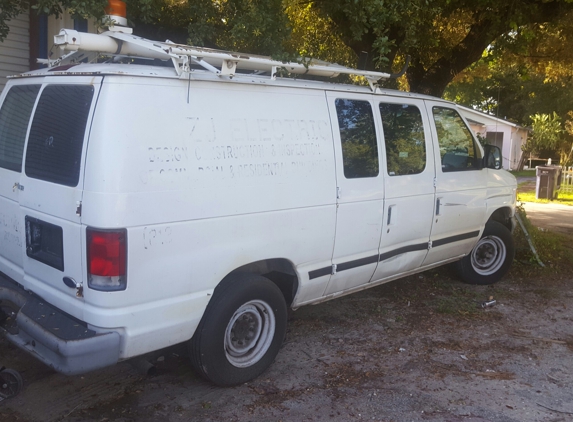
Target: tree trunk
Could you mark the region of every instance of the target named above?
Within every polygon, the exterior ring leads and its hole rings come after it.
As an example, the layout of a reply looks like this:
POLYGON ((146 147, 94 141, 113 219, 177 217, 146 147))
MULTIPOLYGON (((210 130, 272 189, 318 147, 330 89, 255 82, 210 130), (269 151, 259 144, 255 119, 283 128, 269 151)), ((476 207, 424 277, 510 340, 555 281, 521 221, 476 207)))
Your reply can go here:
MULTIPOLYGON (((368 53, 367 69, 375 70, 377 54, 374 47, 379 40, 376 33, 383 33, 392 43, 387 55, 390 68, 398 52, 412 57, 411 64, 406 74, 410 87, 410 91, 434 96, 441 97, 448 84, 461 72, 473 63, 479 60, 487 47, 503 34, 512 30, 515 25, 550 22, 567 12, 573 10, 573 5, 566 1, 554 1, 524 0, 517 2, 499 2, 499 7, 477 3, 474 10, 467 9, 468 13, 473 13, 474 21, 463 39, 457 44, 450 48, 445 47, 441 50, 436 52, 440 57, 432 63, 424 63, 422 58, 428 56, 426 51, 420 51, 423 47, 411 45, 406 49, 404 45, 410 27, 404 22, 399 22, 389 27, 384 31, 375 31, 373 25, 379 24, 375 21, 363 21, 364 32, 358 40, 355 32, 350 29, 357 24, 343 7, 337 8, 330 3, 328 7, 324 6, 327 2, 314 1, 314 6, 322 10, 334 23, 337 31, 345 43, 359 56, 364 51, 368 53)), ((377 70, 381 70, 379 65, 377 70)))
POLYGON ((530 153, 524 152, 522 152, 518 166, 517 171, 522 171, 530 153))

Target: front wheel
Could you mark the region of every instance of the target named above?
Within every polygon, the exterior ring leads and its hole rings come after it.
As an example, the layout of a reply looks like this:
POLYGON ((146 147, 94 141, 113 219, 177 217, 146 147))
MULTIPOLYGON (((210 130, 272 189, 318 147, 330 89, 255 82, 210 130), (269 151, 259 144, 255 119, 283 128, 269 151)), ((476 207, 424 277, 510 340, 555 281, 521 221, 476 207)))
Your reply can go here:
POLYGON ((279 288, 271 281, 261 276, 248 274, 233 276, 223 281, 215 290, 214 294, 190 343, 191 361, 196 371, 205 378, 220 386, 231 386, 241 384, 257 377, 269 367, 274 360, 282 344, 286 330, 287 312, 285 300, 279 288))
POLYGON ((503 224, 495 221, 490 221, 486 225, 482 236, 469 255, 465 257, 457 263, 458 270, 463 282, 480 285, 488 285, 496 283, 506 274, 510 267, 515 254, 513 240, 511 233, 503 224))

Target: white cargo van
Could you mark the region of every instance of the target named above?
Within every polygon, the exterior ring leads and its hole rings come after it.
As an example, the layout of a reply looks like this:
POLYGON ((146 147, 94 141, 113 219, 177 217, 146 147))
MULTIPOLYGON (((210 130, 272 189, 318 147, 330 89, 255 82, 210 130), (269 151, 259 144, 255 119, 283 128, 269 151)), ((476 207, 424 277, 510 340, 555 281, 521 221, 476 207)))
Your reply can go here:
POLYGON ((514 257, 512 234, 516 189, 515 177, 500 168, 500 151, 495 147, 481 148, 454 104, 436 98, 382 89, 375 82, 384 75, 326 64, 285 64, 266 58, 147 41, 117 29, 98 36, 63 30, 56 43, 74 52, 47 68, 11 78, 0 99, 0 296, 5 337, 63 374, 78 374, 186 341, 192 362, 198 373, 219 385, 236 385, 258 376, 271 364, 283 343, 288 309, 318 303, 457 260, 463 280, 479 284, 495 283, 506 273, 514 257), (293 73, 363 75, 370 83, 369 87, 276 77, 280 68, 293 73), (171 67, 123 63, 123 56, 170 60, 171 67), (80 62, 92 53, 109 53, 115 58, 103 63, 80 62))

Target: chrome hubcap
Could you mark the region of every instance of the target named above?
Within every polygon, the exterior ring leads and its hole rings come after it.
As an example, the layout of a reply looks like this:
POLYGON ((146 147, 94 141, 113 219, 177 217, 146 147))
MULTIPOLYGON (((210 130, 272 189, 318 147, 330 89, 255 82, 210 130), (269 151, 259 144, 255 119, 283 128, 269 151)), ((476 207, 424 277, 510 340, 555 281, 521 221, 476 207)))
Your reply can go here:
POLYGON ((506 255, 506 249, 505 245, 501 239, 495 236, 488 236, 481 239, 471 253, 471 265, 475 272, 485 276, 493 274, 499 270, 505 261, 506 255))
POLYGON ((242 305, 234 314, 226 328, 224 346, 227 359, 233 365, 240 368, 252 366, 260 360, 268 350, 273 340, 275 329, 275 317, 271 308, 266 302, 259 300, 253 300, 242 305))

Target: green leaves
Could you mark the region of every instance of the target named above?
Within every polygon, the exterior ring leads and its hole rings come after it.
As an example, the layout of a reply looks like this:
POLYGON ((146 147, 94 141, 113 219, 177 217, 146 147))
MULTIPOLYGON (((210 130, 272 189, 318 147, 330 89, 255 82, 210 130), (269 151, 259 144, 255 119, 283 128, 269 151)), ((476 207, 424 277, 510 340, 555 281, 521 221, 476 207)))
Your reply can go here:
POLYGON ((550 114, 535 114, 530 117, 532 124, 533 134, 527 141, 524 147, 524 151, 535 153, 542 149, 555 149, 563 139, 563 131, 561 123, 561 118, 554 112, 550 114))
POLYGON ((9 21, 27 10, 28 6, 29 6, 28 1, 8 0, 0 0, 0 41, 3 41, 8 34, 9 30, 9 21))

